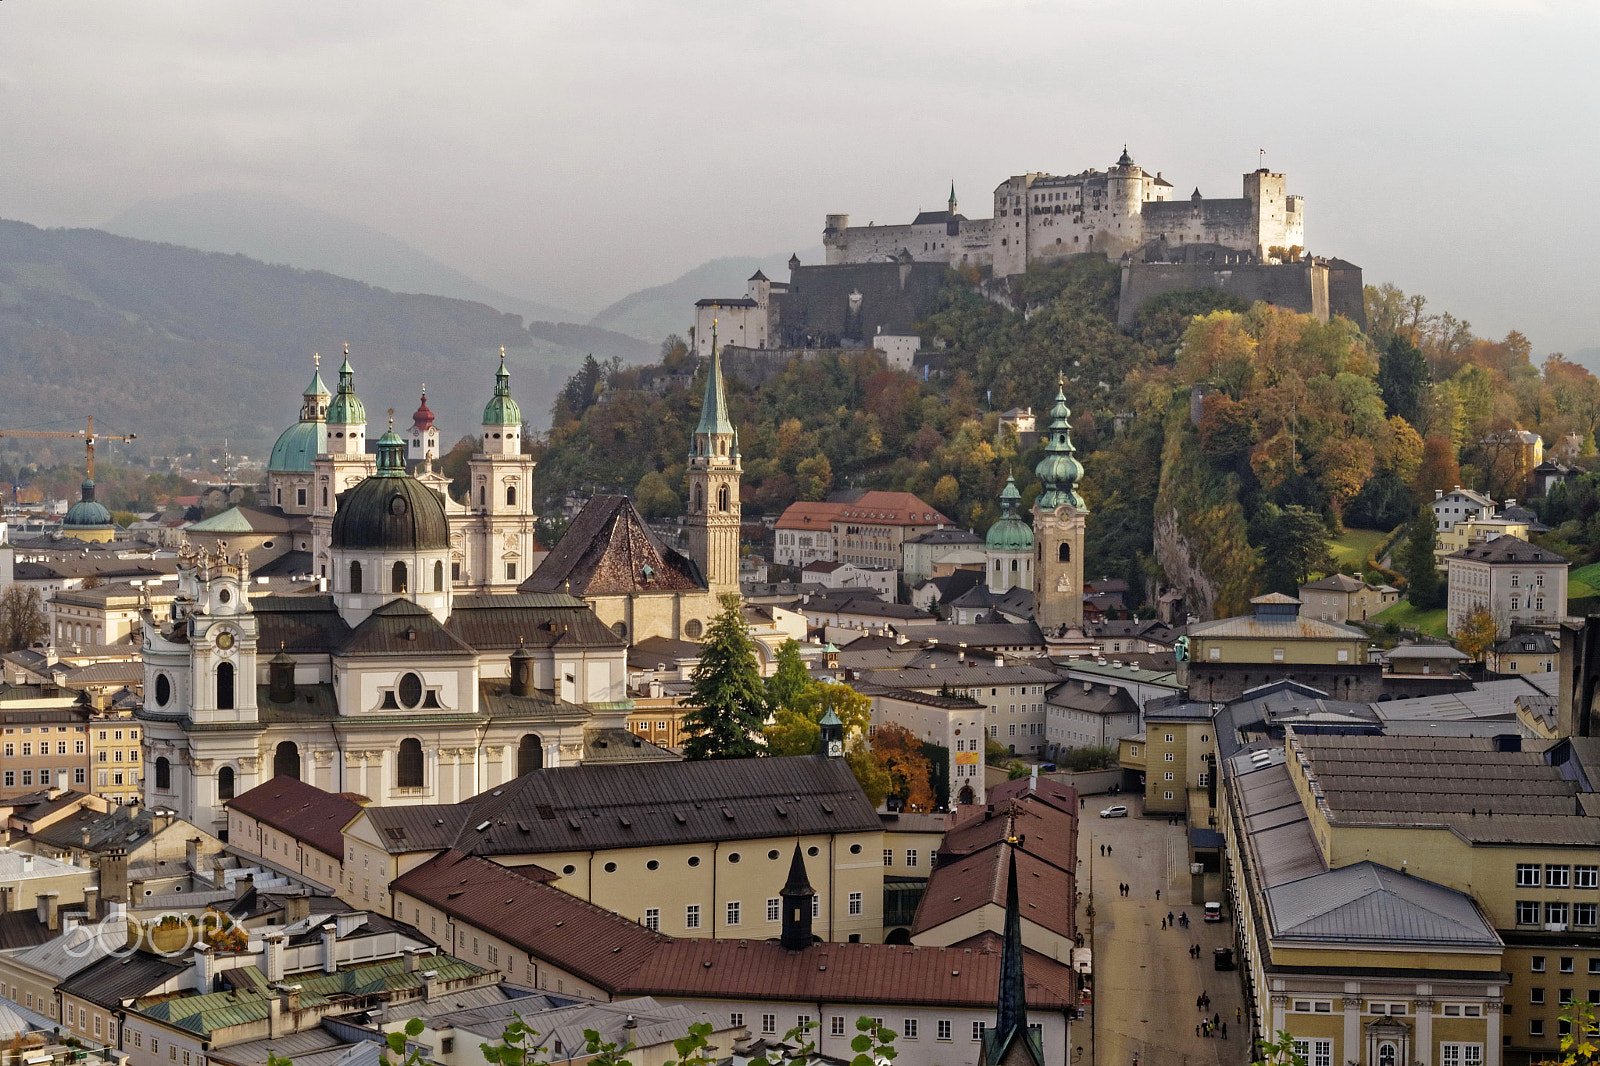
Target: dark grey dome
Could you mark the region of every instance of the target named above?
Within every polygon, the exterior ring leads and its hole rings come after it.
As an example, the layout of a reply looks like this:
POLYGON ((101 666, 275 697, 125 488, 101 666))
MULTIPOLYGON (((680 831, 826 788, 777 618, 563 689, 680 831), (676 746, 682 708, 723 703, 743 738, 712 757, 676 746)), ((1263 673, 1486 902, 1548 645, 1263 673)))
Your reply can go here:
POLYGON ((332 546, 336 549, 392 551, 421 551, 446 550, 449 544, 449 529, 442 497, 415 478, 405 474, 401 454, 405 443, 391 429, 378 442, 378 472, 340 496, 332 527, 332 546))

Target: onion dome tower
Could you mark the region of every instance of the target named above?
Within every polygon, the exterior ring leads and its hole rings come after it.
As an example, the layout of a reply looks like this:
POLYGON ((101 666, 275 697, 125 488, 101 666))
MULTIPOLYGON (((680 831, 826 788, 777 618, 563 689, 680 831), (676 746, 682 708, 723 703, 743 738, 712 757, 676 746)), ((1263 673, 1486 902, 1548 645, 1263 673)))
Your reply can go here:
POLYGON ((1063 381, 1049 415, 1045 453, 1035 470, 1044 488, 1034 505, 1035 568, 1033 584, 1035 595, 1035 618, 1047 637, 1082 623, 1083 556, 1088 509, 1076 486, 1084 473, 1070 438, 1070 410, 1066 402, 1063 381))
POLYGON ((530 576, 535 524, 531 492, 533 460, 522 452, 523 416, 511 393, 505 351, 502 347, 493 391, 484 409, 481 425, 482 449, 469 460, 469 497, 465 502, 471 515, 463 553, 460 545, 452 559, 460 584, 482 591, 510 592, 530 576))
POLYGON ((438 458, 440 454, 439 448, 440 434, 435 424, 435 415, 428 406, 426 388, 425 384, 422 389, 419 407, 413 414, 413 422, 407 441, 407 463, 414 469, 419 465, 438 458))
POLYGON ((372 474, 375 468, 373 458, 365 449, 367 418, 365 407, 355 391, 353 370, 346 345, 334 395, 326 407, 323 450, 312 465, 311 513, 313 564, 317 576, 329 579, 330 588, 338 588, 332 569, 331 528, 339 497, 372 474))
POLYGON ((1000 497, 1001 517, 991 526, 986 536, 985 551, 987 558, 987 587, 991 593, 1003 594, 1014 587, 1032 588, 1035 539, 1033 529, 1017 514, 1021 497, 1013 477, 1009 477, 1000 497))
POLYGON ((332 523, 332 590, 337 605, 348 624, 356 626, 375 608, 400 597, 426 608, 441 624, 450 616, 451 588, 447 573, 450 533, 442 498, 419 480, 407 474, 404 465, 405 442, 391 427, 377 442, 377 471, 340 497, 332 523))
POLYGON ((327 451, 327 415, 331 394, 320 376, 320 356, 315 356, 313 377, 302 393, 302 404, 298 421, 284 430, 273 446, 268 463, 269 501, 289 514, 310 514, 312 507, 313 466, 317 456, 327 451))

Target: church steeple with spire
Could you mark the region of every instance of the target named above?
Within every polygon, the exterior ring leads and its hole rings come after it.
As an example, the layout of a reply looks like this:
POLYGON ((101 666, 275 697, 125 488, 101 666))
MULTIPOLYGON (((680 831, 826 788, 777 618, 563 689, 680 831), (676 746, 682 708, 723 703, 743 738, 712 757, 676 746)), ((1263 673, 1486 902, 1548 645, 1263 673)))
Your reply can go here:
POLYGON ((690 499, 685 522, 689 554, 699 567, 709 589, 714 593, 738 591, 738 544, 741 509, 739 494, 742 470, 737 433, 729 413, 714 320, 712 349, 700 419, 692 438, 687 471, 690 499))
POLYGON ((1005 845, 1010 851, 1000 978, 995 1027, 983 1031, 979 1060, 980 1066, 1044 1066, 1042 1039, 1029 1027, 1026 1000, 1025 954, 1022 938, 1016 860, 1016 842, 1013 838, 1005 845))
POLYGON ((509 592, 531 575, 534 523, 531 492, 533 460, 522 452, 523 422, 519 404, 512 398, 505 351, 502 347, 493 391, 485 407, 481 425, 482 441, 480 451, 469 460, 468 512, 473 516, 466 544, 452 544, 452 580, 479 590, 509 592))
POLYGON ((1064 381, 1059 384, 1057 397, 1049 415, 1045 453, 1035 470, 1044 488, 1034 505, 1035 566, 1033 580, 1036 620, 1047 637, 1062 635, 1065 628, 1081 626, 1083 617, 1082 594, 1087 507, 1076 487, 1084 472, 1076 457, 1070 434, 1070 410, 1065 399, 1064 381))

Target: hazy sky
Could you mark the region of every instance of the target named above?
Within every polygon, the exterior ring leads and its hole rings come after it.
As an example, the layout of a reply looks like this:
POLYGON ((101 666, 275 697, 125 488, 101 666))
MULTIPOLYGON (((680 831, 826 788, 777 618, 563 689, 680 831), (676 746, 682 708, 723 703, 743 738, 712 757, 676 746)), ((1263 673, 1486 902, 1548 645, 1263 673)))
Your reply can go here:
POLYGON ((1520 328, 1542 353, 1600 345, 1597 182, 1600 171, 1600 3, 1324 2, 872 0, 584 0, 580 2, 353 0, 0 0, 0 215, 43 225, 97 225, 142 198, 217 189, 267 190, 381 229, 502 290, 589 310, 720 254, 764 254, 817 245, 825 212, 894 223, 941 204, 953 178, 967 212, 984 217, 993 187, 1011 173, 1106 168, 1127 142, 1135 160, 1188 191, 1235 197, 1260 148, 1306 200, 1308 249, 1362 264, 1369 283, 1390 280, 1469 320, 1485 336, 1520 328))

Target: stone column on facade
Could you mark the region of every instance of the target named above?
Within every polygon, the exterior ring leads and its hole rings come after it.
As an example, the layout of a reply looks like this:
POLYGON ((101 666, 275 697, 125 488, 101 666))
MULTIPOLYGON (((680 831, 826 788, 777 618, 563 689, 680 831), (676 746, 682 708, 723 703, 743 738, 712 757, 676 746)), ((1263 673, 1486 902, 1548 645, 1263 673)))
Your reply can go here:
MULTIPOLYGON (((1414 1059, 1424 1066, 1431 1066, 1433 1055, 1432 1023, 1434 1008, 1434 1001, 1429 995, 1423 994, 1414 999, 1412 1010, 1415 1018, 1415 1047, 1413 1051, 1414 1059)), ((1421 992, 1426 993, 1431 990, 1425 985, 1421 992)))
POLYGON ((1334 1058, 1335 1063, 1353 1060, 1359 1061, 1361 1057, 1361 1041, 1360 1026, 1362 1001, 1357 984, 1353 989, 1347 988, 1347 993, 1343 998, 1343 1027, 1342 1046, 1338 1055, 1334 1058))
POLYGON ((483 748, 484 760, 483 781, 480 785, 479 791, 486 791, 506 781, 506 774, 504 758, 506 749, 506 745, 490 745, 483 748))
POLYGON ((1268 1034, 1276 1034, 1286 1028, 1285 1015, 1288 1002, 1288 996, 1282 993, 1273 993, 1270 997, 1271 1024, 1268 1030, 1268 1034))
POLYGON ((1502 1058, 1502 1003, 1498 1000, 1493 1000, 1485 1003, 1485 1023, 1486 1027, 1484 1061, 1485 1066, 1501 1066, 1502 1058))
POLYGON ((376 805, 382 805, 382 798, 366 791, 364 787, 364 775, 362 771, 362 753, 355 750, 345 750, 344 755, 344 783, 347 787, 344 791, 355 791, 372 799, 376 805))
POLYGON ((312 751, 313 774, 315 786, 329 792, 336 792, 340 791, 331 779, 333 774, 332 764, 334 752, 324 749, 312 751))

